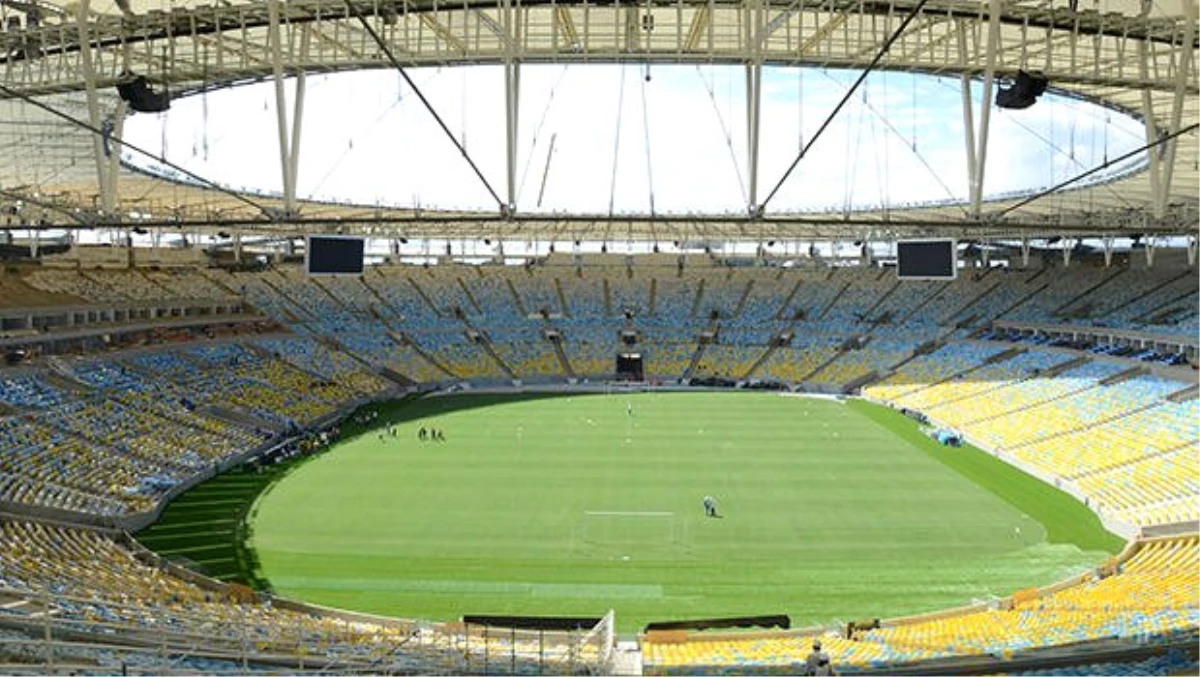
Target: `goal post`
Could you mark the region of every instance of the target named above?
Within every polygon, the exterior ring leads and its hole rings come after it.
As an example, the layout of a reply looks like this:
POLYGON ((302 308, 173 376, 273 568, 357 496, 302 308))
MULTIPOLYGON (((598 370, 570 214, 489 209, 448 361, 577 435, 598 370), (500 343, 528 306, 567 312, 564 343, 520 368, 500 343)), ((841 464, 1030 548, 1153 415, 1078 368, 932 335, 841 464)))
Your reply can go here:
POLYGON ((687 536, 685 523, 676 512, 668 511, 643 511, 587 510, 582 515, 580 534, 583 542, 597 545, 657 547, 684 544, 687 536))

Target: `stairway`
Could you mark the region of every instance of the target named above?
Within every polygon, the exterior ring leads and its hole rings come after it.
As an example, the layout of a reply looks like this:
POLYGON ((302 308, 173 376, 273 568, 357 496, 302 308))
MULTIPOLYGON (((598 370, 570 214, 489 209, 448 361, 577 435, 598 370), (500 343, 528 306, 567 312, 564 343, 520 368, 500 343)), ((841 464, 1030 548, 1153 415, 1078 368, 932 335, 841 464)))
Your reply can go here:
MULTIPOLYGON (((1003 286, 1003 282, 999 282, 987 288, 967 301, 967 302, 942 318, 938 318, 938 324, 943 326, 948 324, 952 319, 963 314, 974 305, 990 294, 994 291, 1003 286)), ((973 314, 967 321, 973 320, 975 316, 973 314)), ((949 284, 945 286, 949 289, 949 284)))
POLYGON ((773 342, 766 347, 762 354, 758 357, 741 377, 741 380, 749 380, 757 368, 762 364, 774 353, 778 346, 773 342))
POLYGON ((480 333, 477 345, 481 346, 503 372, 508 375, 510 379, 515 380, 521 379, 504 361, 495 349, 488 338, 484 334, 480 333))
POLYGON ((561 333, 558 340, 547 339, 554 347, 555 353, 566 375, 572 380, 578 377, 569 361, 562 344, 561 333))
POLYGON ((865 319, 870 319, 878 308, 884 304, 889 297, 893 295, 895 291, 899 288, 900 283, 897 279, 888 289, 883 295, 864 312, 863 317, 865 319))
POLYGON ((389 337, 398 343, 409 347, 431 365, 440 371, 452 378, 457 379, 461 377, 431 355, 406 333, 400 332, 398 335, 393 332, 389 332, 389 337))
POLYGON ((820 364, 810 372, 802 377, 799 381, 802 382, 810 380, 846 353, 845 348, 839 348, 839 350, 831 357, 820 364))
POLYGON ((275 433, 282 433, 286 427, 280 423, 260 418, 244 411, 213 405, 205 405, 195 409, 198 413, 244 428, 269 430, 275 433))
POLYGON ((705 291, 706 279, 701 277, 697 290, 696 295, 691 306, 689 314, 690 317, 696 317, 703 299, 705 291))
POLYGON ((789 293, 785 298, 780 306, 774 315, 776 320, 791 320, 791 317, 785 317, 784 314, 790 306, 801 286, 803 280, 797 279, 789 293))
POLYGON ((817 315, 815 319, 820 320, 824 319, 827 314, 837 303, 852 283, 847 281, 839 290, 830 301, 817 315))
POLYGON ((690 379, 694 371, 699 364, 709 344, 707 343, 698 341, 696 349, 688 366, 684 371, 680 378, 686 379, 690 379))
POLYGON ((515 307, 516 307, 521 318, 527 318, 529 314, 521 297, 511 279, 505 277, 505 284, 513 299, 515 307))
POLYGON ((1114 273, 1107 276, 1103 279, 1054 309, 1051 314, 1056 317, 1071 317, 1066 311, 1074 305, 1087 297, 1102 287, 1119 278, 1127 270, 1123 268, 1116 268, 1114 273))
POLYGON ((432 300, 412 275, 406 278, 418 295, 426 304, 434 314, 436 316, 441 317, 442 313, 432 300))
POLYGON ((560 280, 556 276, 553 280, 557 297, 564 316, 571 317, 571 313, 569 305, 560 280))
POLYGON ((464 280, 460 277, 456 277, 456 282, 472 307, 474 308, 477 314, 482 315, 484 314, 482 308, 464 280))
POLYGON ((740 317, 756 282, 752 279, 747 282, 747 283, 730 317, 736 318, 740 317))
POLYGON ((378 304, 368 309, 371 314, 378 319, 387 327, 387 320, 383 315, 383 310, 386 309, 388 313, 394 315, 400 319, 390 304, 369 281, 366 274, 361 279, 364 286, 373 296, 378 304))

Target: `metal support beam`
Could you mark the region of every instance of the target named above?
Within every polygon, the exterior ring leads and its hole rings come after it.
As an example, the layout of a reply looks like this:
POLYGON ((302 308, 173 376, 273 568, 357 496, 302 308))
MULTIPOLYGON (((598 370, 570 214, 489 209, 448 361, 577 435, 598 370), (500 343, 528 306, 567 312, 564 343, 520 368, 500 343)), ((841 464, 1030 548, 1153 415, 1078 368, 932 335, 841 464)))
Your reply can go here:
POLYGON ((115 212, 117 208, 118 186, 120 171, 121 154, 119 148, 120 141, 123 137, 123 132, 127 109, 127 103, 123 100, 118 100, 112 118, 111 142, 109 144, 107 161, 108 166, 106 191, 102 195, 102 204, 104 209, 109 212, 115 212))
POLYGON ((1000 0, 989 0, 988 10, 987 37, 983 87, 981 99, 980 125, 976 135, 975 168, 971 177, 969 215, 978 219, 981 212, 990 124, 995 69, 1000 45, 1000 27, 1001 7, 1000 0))
POLYGON ((745 93, 747 110, 748 203, 748 213, 752 218, 758 214, 758 190, 762 64, 762 48, 765 37, 763 30, 763 10, 761 0, 752 0, 746 4, 746 39, 751 48, 750 58, 746 64, 746 89, 745 93))
POLYGON ((268 27, 268 37, 271 50, 270 54, 273 74, 279 143, 284 208, 290 215, 295 205, 295 189, 293 181, 292 157, 290 143, 284 75, 282 40, 282 32, 280 24, 280 6, 284 0, 267 0, 269 22, 268 27))
MULTIPOLYGON (((110 188, 109 171, 110 166, 105 151, 105 139, 100 135, 92 135, 92 146, 97 175, 97 191, 101 199, 101 208, 107 217, 111 217, 115 214, 113 194, 110 188)), ((94 129, 102 126, 99 97, 95 84, 96 76, 91 49, 85 49, 80 51, 80 65, 83 73, 89 123, 94 129)), ((76 8, 76 23, 78 35, 81 44, 89 44, 90 40, 89 8, 90 0, 81 0, 76 8)))
MULTIPOLYGON (((973 103, 971 96, 971 77, 965 72, 960 75, 964 136, 966 151, 968 186, 972 187, 976 185, 976 154, 973 103)), ((959 57, 965 59, 967 54, 966 32, 968 28, 967 22, 959 22, 956 32, 958 36, 959 57)))
MULTIPOLYGON (((1175 88, 1173 94, 1171 116, 1168 134, 1175 134, 1181 126, 1187 88, 1192 81, 1194 69, 1192 44, 1196 36, 1197 0, 1184 0, 1184 12, 1186 19, 1183 23, 1183 38, 1177 50, 1177 61, 1175 75, 1175 88)), ((1163 147, 1163 163, 1161 179, 1155 199, 1154 209, 1157 217, 1165 214, 1173 178, 1177 144, 1178 140, 1173 138, 1163 147)))
MULTIPOLYGON (((1150 206, 1156 219, 1162 218, 1163 214, 1158 211, 1158 202, 1157 197, 1161 192, 1161 174, 1160 151, 1157 147, 1158 133, 1158 127, 1154 112, 1152 93, 1148 90, 1142 90, 1141 99, 1148 165, 1147 170, 1151 193, 1150 206)), ((1148 41, 1138 41, 1138 48, 1139 72, 1143 78, 1149 77, 1149 62, 1150 58, 1148 41)))
MULTIPOLYGON (((306 89, 306 73, 305 69, 300 69, 296 76, 295 98, 291 126, 291 133, 289 165, 293 195, 292 205, 285 202, 285 208, 290 215, 298 212, 297 195, 299 157, 301 144, 301 135, 306 89)), ((311 26, 306 24, 300 27, 301 33, 300 56, 301 61, 307 61, 310 45, 311 26)))
POLYGON ((506 180, 507 184, 506 201, 501 211, 511 216, 516 210, 519 107, 520 66, 516 49, 519 39, 517 32, 520 28, 519 22, 515 21, 514 10, 511 0, 503 0, 504 54, 506 143, 506 180))

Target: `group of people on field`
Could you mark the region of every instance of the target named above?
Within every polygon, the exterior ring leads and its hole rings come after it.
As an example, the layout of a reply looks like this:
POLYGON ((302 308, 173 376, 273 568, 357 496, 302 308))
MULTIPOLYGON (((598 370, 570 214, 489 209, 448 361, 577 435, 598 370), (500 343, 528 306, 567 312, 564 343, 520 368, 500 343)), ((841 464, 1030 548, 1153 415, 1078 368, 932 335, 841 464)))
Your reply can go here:
POLYGON ((446 441, 445 435, 443 430, 434 428, 425 429, 427 428, 422 427, 418 430, 417 439, 422 442, 429 441, 446 441))

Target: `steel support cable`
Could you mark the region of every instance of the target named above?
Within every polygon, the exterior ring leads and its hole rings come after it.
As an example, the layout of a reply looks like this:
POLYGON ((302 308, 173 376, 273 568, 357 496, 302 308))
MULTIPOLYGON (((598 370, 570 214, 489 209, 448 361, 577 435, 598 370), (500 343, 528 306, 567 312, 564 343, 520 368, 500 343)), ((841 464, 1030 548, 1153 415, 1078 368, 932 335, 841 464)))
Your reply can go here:
MULTIPOLYGON (((915 115, 916 108, 915 89, 914 90, 913 126, 914 134, 912 138, 908 138, 883 114, 868 100, 863 101, 864 106, 891 132, 908 147, 916 158, 927 170, 940 187, 944 190, 951 201, 958 203, 959 199, 942 179, 919 150, 917 146, 915 115)), ((822 70, 822 75, 836 83, 836 79, 829 75, 826 71, 822 70)), ((966 208, 959 204, 965 216, 970 213, 966 208)), ((916 75, 910 74, 915 84, 916 75)))
POLYGON ((399 73, 451 141, 496 203, 503 214, 508 215, 508 207, 496 192, 467 152, 465 148, 454 135, 439 114, 394 55, 391 49, 370 24, 365 14, 355 10, 351 0, 345 0, 349 12, 357 17, 364 29, 384 54, 388 60, 399 73))
MULTIPOLYGON (((1029 125, 1023 122, 1017 116, 1007 116, 1002 118, 1011 121, 1034 137, 1056 153, 1065 156, 1078 167, 1083 168, 1084 164, 1072 157, 1058 145, 1029 125)), ((1090 184, 1096 187, 1105 189, 1128 207, 1133 207, 1129 200, 1107 181, 1090 184)), ((1104 155, 1106 163, 1108 159, 1107 137, 1106 131, 1104 155)), ((949 89, 952 87, 942 82, 939 77, 937 83, 949 89)))
MULTIPOLYGON (((857 171, 861 156, 865 109, 861 105, 856 107, 858 115, 858 123, 855 127, 855 132, 853 136, 853 145, 851 149, 851 135, 847 133, 847 151, 846 155, 850 163, 848 180, 845 181, 843 211, 849 211, 854 203, 855 189, 857 185, 857 171)), ((853 121, 854 111, 847 115, 853 121)), ((866 101, 865 89, 861 100, 866 101)))
POLYGON ((609 216, 611 217, 614 213, 615 193, 619 153, 621 124, 623 108, 623 100, 625 85, 626 66, 622 64, 620 75, 620 86, 618 100, 616 124, 615 128, 614 151, 610 187, 609 216))
POLYGON ((542 131, 558 89, 567 71, 568 64, 564 64, 557 78, 551 86, 549 95, 541 116, 533 134, 530 151, 522 172, 522 177, 517 190, 517 198, 519 203, 534 156, 542 131))
POLYGON ((920 0, 909 11, 900 25, 888 38, 840 101, 822 123, 808 143, 804 146, 780 179, 768 195, 758 206, 756 210, 756 215, 761 217, 766 207, 790 176, 800 162, 869 74, 889 51, 891 46, 920 12, 928 0, 920 0))
MULTIPOLYGON (((649 79, 649 74, 646 78, 642 80, 641 86, 642 111, 644 132, 646 160, 647 166, 647 173, 648 195, 651 219, 655 214, 654 193, 652 167, 651 150, 650 146, 651 138, 649 127, 648 106, 646 92, 646 85, 649 79)), ((647 73, 648 73, 649 65, 647 65, 647 73)))
MULTIPOLYGON (((137 153, 166 166, 198 182, 207 187, 229 196, 256 209, 269 219, 276 220, 269 208, 235 191, 222 186, 162 157, 156 155, 130 142, 113 137, 108 137, 110 142, 114 142, 137 153)), ((26 94, 0 83, 0 92, 10 97, 18 98, 33 106, 101 137, 107 136, 103 131, 85 122, 45 104, 26 94)))
POLYGON ((1047 195, 1054 193, 1093 174, 1158 146, 1185 134, 1190 133, 1200 128, 1200 123, 1193 123, 1187 127, 1166 135, 1162 136, 1153 142, 1142 146, 1104 163, 1033 195, 1029 196, 997 213, 993 218, 999 218, 1013 211, 1047 195))
POLYGON ((708 94, 721 129, 725 137, 726 144, 739 186, 743 203, 749 201, 744 181, 737 160, 736 153, 733 146, 732 136, 728 129, 715 98, 715 89, 713 85, 704 75, 699 64, 694 67, 708 94))

